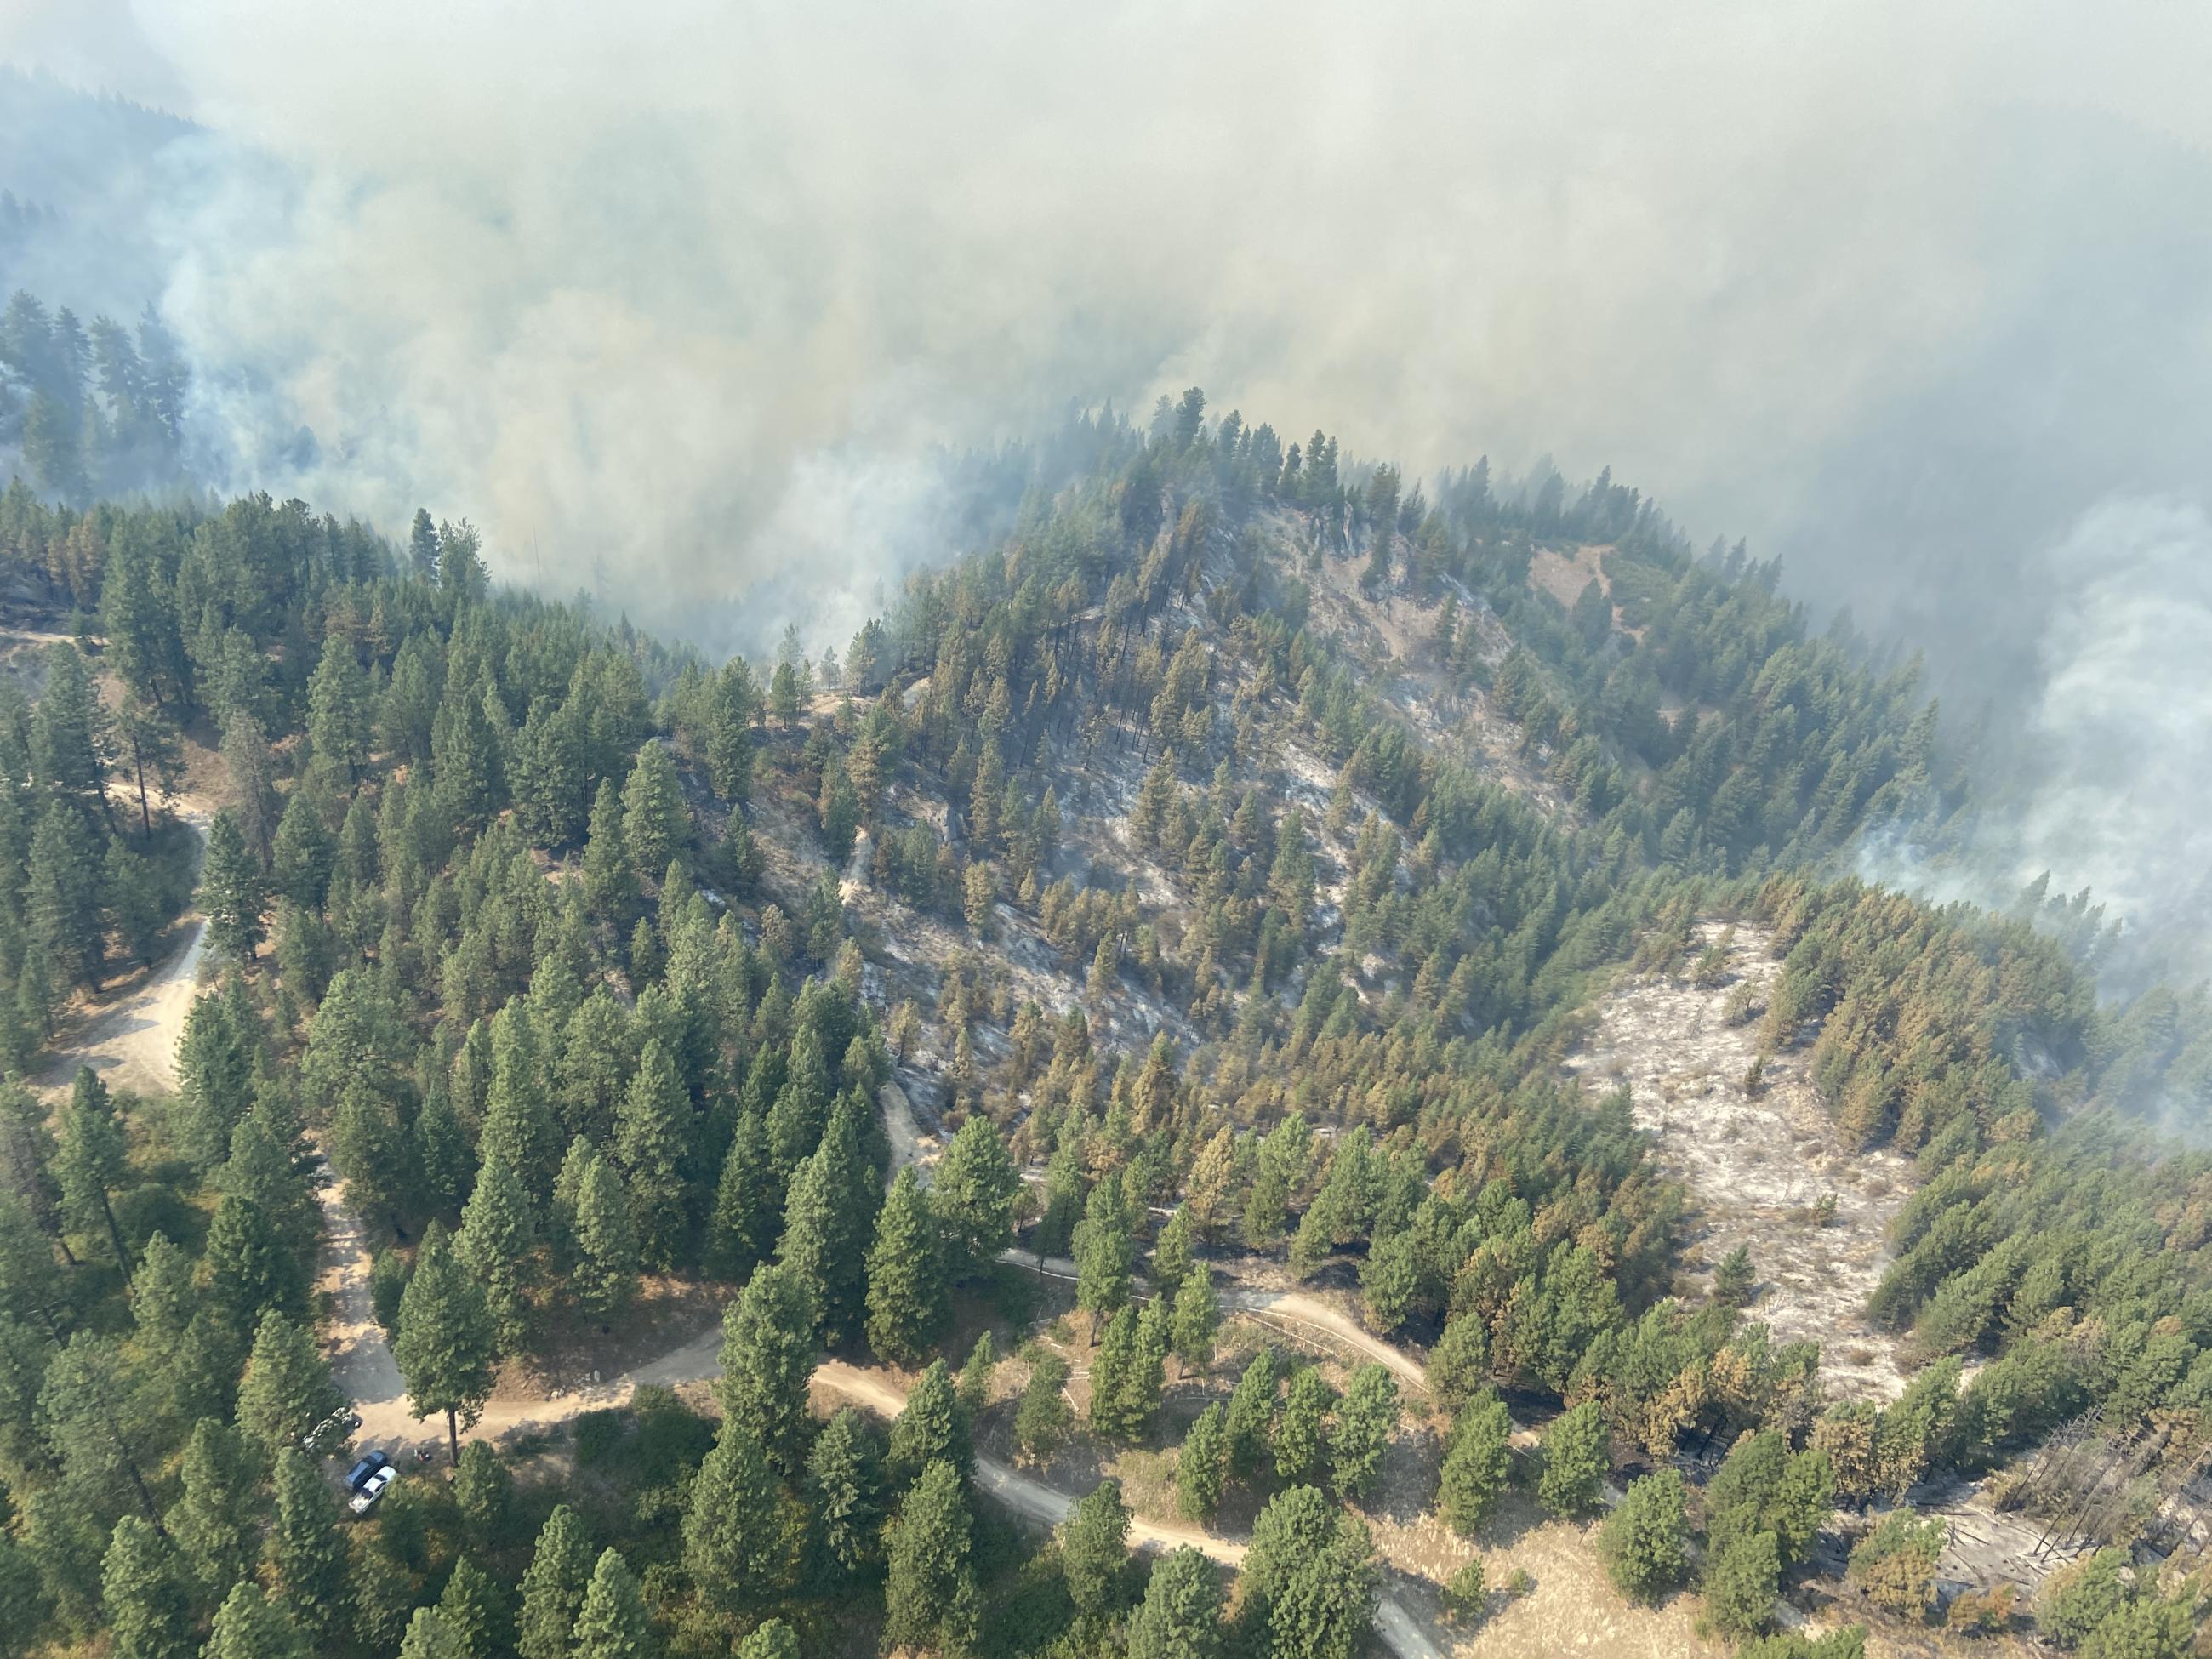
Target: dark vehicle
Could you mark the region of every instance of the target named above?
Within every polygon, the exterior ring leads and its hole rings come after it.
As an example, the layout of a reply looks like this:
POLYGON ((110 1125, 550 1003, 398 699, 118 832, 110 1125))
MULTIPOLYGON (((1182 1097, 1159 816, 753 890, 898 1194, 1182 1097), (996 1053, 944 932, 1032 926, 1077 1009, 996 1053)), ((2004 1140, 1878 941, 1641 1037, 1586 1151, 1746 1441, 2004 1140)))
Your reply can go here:
POLYGON ((356 1492, 362 1491, 376 1472, 388 1465, 390 1459, 382 1450, 372 1450, 363 1456, 349 1472, 346 1483, 349 1489, 356 1492))

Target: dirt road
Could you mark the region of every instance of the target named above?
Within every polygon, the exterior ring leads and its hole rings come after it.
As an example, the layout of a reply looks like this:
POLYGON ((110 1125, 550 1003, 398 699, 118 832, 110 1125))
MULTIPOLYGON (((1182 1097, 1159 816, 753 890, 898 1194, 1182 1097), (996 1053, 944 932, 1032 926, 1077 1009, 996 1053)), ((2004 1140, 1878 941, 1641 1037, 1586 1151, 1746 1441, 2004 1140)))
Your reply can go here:
MULTIPOLYGON (((39 1080, 42 1088, 68 1087, 81 1067, 90 1066, 113 1090, 161 1095, 175 1089, 174 1052, 195 996, 206 941, 206 920, 194 915, 183 921, 183 945, 138 988, 94 1013, 54 1052, 53 1062, 39 1080)), ((190 826, 204 853, 210 816, 202 806, 179 799, 163 803, 190 826)))

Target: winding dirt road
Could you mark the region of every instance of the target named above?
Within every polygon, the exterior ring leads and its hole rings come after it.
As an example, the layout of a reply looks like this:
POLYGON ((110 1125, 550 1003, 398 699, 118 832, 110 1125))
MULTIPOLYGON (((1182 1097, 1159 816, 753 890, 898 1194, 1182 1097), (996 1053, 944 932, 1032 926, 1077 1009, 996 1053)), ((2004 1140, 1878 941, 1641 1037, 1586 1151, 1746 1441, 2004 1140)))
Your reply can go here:
MULTIPOLYGON (((206 942, 206 919, 194 915, 185 921, 184 943, 143 985, 94 1014, 55 1051, 53 1061, 40 1079, 40 1087, 52 1089, 69 1087, 81 1067, 93 1068, 111 1088, 146 1095, 168 1093, 177 1086, 173 1058, 195 995, 206 942)), ((191 828, 204 854, 210 815, 201 805, 178 798, 161 802, 191 828)))

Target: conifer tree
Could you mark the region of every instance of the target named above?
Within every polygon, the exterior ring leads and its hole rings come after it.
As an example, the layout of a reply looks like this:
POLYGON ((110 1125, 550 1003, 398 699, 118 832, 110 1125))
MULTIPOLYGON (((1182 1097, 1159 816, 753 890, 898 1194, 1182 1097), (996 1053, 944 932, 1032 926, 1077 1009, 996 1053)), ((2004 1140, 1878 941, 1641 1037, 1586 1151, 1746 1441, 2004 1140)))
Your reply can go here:
POLYGON ((128 1176, 127 1147, 106 1088, 89 1066, 81 1066, 61 1115, 54 1171, 60 1186, 64 1217, 78 1231, 104 1231, 110 1241, 118 1271, 127 1277, 134 1266, 113 1209, 111 1194, 123 1187, 128 1176))
POLYGON ((575 1623, 592 1575, 593 1559, 581 1522, 572 1507, 564 1503, 553 1509, 538 1538, 531 1565, 522 1578, 520 1609, 517 1622, 516 1643, 520 1659, 570 1659, 575 1623))
POLYGON ((210 830, 202 875, 201 905, 207 916, 210 939, 219 951, 240 963, 249 963, 264 935, 262 918, 267 900, 258 865, 229 811, 217 811, 210 830))
POLYGON ((672 1054, 659 1037, 647 1040, 637 1069, 618 1112, 611 1160, 623 1181, 643 1261, 656 1267, 676 1267, 688 1256, 690 1232, 688 1167, 694 1114, 672 1054))
POLYGON ((101 907, 130 955, 146 969, 153 965, 167 921, 154 866, 118 839, 109 843, 101 868, 100 884, 101 907))
POLYGON ((747 1422, 726 1417, 714 1444, 700 1468, 684 1523, 684 1559, 686 1572, 709 1603, 726 1611, 736 1611, 769 1599, 777 1589, 781 1498, 762 1443, 747 1422))
POLYGON ((689 813, 669 750, 658 741, 641 744, 623 790, 623 836, 633 869, 641 872, 662 872, 683 848, 689 839, 689 813))
POLYGON ((726 1419, 743 1423, 782 1471, 793 1474, 799 1466, 807 1428, 806 1396, 815 1363, 814 1317, 805 1285, 793 1267, 781 1262, 759 1269, 726 1315, 717 1394, 726 1419))
POLYGON ((450 1626, 439 1608, 425 1607, 416 1608, 410 1618, 398 1649, 398 1659, 467 1659, 461 1635, 450 1626))
POLYGON ((777 1181, 770 1156, 765 1124, 759 1112, 742 1113, 722 1167, 708 1237, 706 1266, 714 1276, 732 1280, 743 1277, 770 1255, 781 1228, 782 1185, 777 1181))
POLYGON ((512 1170, 496 1156, 483 1165, 463 1212, 461 1228, 452 1242, 455 1255, 480 1285, 490 1313, 500 1352, 509 1355, 520 1352, 529 1340, 533 1323, 530 1294, 536 1280, 537 1224, 530 1198, 512 1170))
POLYGON ((1093 1189, 1086 1204, 1085 1219, 1076 1231, 1074 1248, 1078 1277, 1077 1307, 1091 1315, 1092 1335, 1095 1340, 1099 1322, 1127 1304, 1131 1284, 1131 1244, 1129 1227, 1119 1182, 1101 1180, 1093 1189))
POLYGON ((457 1561, 438 1601, 436 1609, 469 1659, 495 1659, 510 1650, 512 1618, 505 1589, 471 1559, 465 1556, 457 1561))
POLYGON ((875 1437, 854 1410, 842 1407, 818 1435, 808 1456, 806 1488, 825 1576, 833 1562, 836 1574, 849 1579, 864 1572, 881 1559, 882 1465, 875 1437))
POLYGON ((637 1292, 640 1253, 629 1203, 611 1165, 594 1152, 583 1174, 576 1200, 574 1256, 570 1281, 579 1305, 591 1318, 605 1320, 629 1304, 637 1292))
POLYGON ((477 1439, 465 1448, 455 1474, 453 1488, 457 1506, 471 1528, 472 1540, 489 1549, 502 1547, 513 1516, 514 1480, 501 1455, 488 1442, 477 1439))
POLYGON ((1545 1427, 1540 1442, 1541 1465, 1538 1487, 1539 1499, 1549 1512, 1563 1516, 1583 1514, 1596 1506, 1600 1490, 1609 1468, 1608 1437, 1598 1402, 1590 1401, 1570 1409, 1545 1427))
POLYGON ((1442 1468, 1438 1496, 1449 1523, 1462 1536, 1474 1536, 1487 1521, 1506 1490, 1510 1474, 1510 1443, 1512 1425, 1504 1404, 1493 1395, 1467 1408, 1455 1423, 1451 1446, 1442 1468))
POLYGON ((459 1462, 459 1430, 464 1419, 472 1426, 492 1389, 498 1332, 483 1288, 454 1251, 441 1224, 433 1222, 425 1234, 415 1270, 402 1299, 393 1355, 406 1382, 414 1415, 420 1417, 440 1412, 446 1415, 452 1459, 459 1462))
POLYGON ((1262 1347, 1248 1364, 1230 1396, 1225 1423, 1231 1472, 1240 1478, 1249 1478, 1258 1468, 1271 1438, 1276 1405, 1278 1355, 1272 1345, 1262 1347))
POLYGON ((308 684, 307 734, 318 759, 343 768, 349 784, 357 778, 360 764, 368 758, 371 737, 370 690, 350 644, 338 641, 327 641, 308 684))
POLYGON ((1179 1207, 1160 1231, 1155 1242, 1150 1274, 1153 1285, 1164 1295, 1176 1295, 1194 1273, 1193 1222, 1188 1204, 1179 1207))
POLYGON ((309 1331, 280 1310, 271 1310, 262 1316, 246 1365, 239 1385, 236 1415, 239 1426, 250 1438, 265 1464, 292 1446, 343 1403, 327 1364, 309 1331))
POLYGON ((214 1617, 207 1641, 201 1650, 202 1659, 304 1659, 306 1649, 299 1631, 284 1611, 271 1604, 258 1585, 246 1579, 235 1582, 214 1617))
POLYGON ((1328 1457, 1334 1486, 1340 1496, 1353 1503, 1364 1503, 1372 1490, 1399 1415, 1399 1394, 1396 1378, 1387 1366, 1371 1362, 1353 1369, 1329 1436, 1328 1457))
POLYGON ((1265 1632, 1270 1651, 1313 1656, 1313 1659, 1350 1659, 1370 1624, 1375 1599, 1371 1538, 1358 1518, 1338 1510, 1313 1486, 1295 1486, 1275 1495, 1256 1521, 1243 1565, 1243 1618, 1255 1632, 1265 1632))
POLYGON ((348 1617, 348 1555, 327 1486, 306 1454, 292 1444, 276 1454, 276 1517, 268 1547, 286 1601, 307 1634, 319 1644, 327 1644, 344 1629, 348 1617))
POLYGON ((1175 1473, 1178 1510, 1186 1516, 1200 1521, 1211 1518, 1225 1492, 1228 1474, 1228 1435, 1225 1407, 1218 1401, 1208 1405, 1194 1423, 1177 1454, 1175 1473))
POLYGON ((1176 1296, 1170 1321, 1171 1348, 1184 1368, 1203 1371, 1212 1362, 1215 1336, 1221 1321, 1220 1304, 1208 1273, 1201 1269, 1188 1273, 1176 1296))
POLYGON ((592 914, 607 920, 618 929, 626 927, 639 903, 635 869, 624 838, 623 815, 620 795, 611 779, 601 780, 588 819, 588 830, 582 866, 583 888, 592 914))
POLYGON ((547 1068, 539 1037, 526 998, 516 997, 501 1008, 490 1024, 493 1068, 477 1151, 483 1164, 502 1163, 514 1172, 534 1205, 548 1201, 566 1144, 549 1107, 547 1068))
POLYGON ((989 1119, 979 1113, 971 1115, 953 1138, 933 1171, 930 1199, 943 1223, 957 1272, 963 1277, 984 1270, 1012 1243, 1013 1204, 1022 1183, 1004 1141, 989 1119))
POLYGON ((137 1516, 125 1516, 118 1522, 101 1565, 101 1591, 113 1653, 119 1659, 189 1659, 193 1651, 191 1609, 182 1568, 173 1550, 148 1520, 137 1516))
POLYGON ((620 1553, 611 1548, 602 1553, 595 1568, 574 1627, 574 1659, 647 1659, 658 1650, 640 1582, 620 1553))
POLYGON ((778 1261, 794 1269, 815 1310, 823 1340, 833 1345, 860 1328, 865 1311, 867 1252, 872 1242, 879 1188, 860 1154, 849 1110, 838 1110, 814 1154, 801 1167, 789 1194, 784 1236, 779 1247, 778 1261))
POLYGON ((1095 1617, 1109 1613, 1115 1604, 1126 1563, 1130 1512, 1122 1498, 1120 1481, 1109 1479, 1099 1482, 1079 1501, 1060 1534, 1062 1567, 1070 1595, 1080 1613, 1095 1617))
POLYGON ((1317 1368, 1307 1365, 1291 1376, 1270 1445, 1279 1478, 1294 1484, 1318 1481, 1325 1473, 1324 1425, 1337 1396, 1317 1368))
POLYGON ((945 1291, 946 1277, 939 1243, 936 1223, 913 1168, 902 1169, 889 1194, 878 1219, 875 1243, 868 1258, 867 1340, 877 1355, 895 1364, 909 1367, 918 1363, 942 1330, 949 1312, 945 1291))
POLYGON ((171 1509, 165 1522, 202 1607, 211 1607, 252 1567, 258 1532, 249 1496, 252 1482, 243 1449, 232 1429, 211 1419, 202 1419, 195 1428, 180 1463, 181 1498, 171 1509))
POLYGON ((961 1475, 951 1463, 931 1462, 915 1481, 890 1530, 884 1639, 887 1646, 965 1652, 970 1648, 977 1628, 977 1592, 970 1559, 971 1523, 961 1475))
POLYGON ((1128 1659, 1221 1659, 1226 1637, 1222 1623, 1223 1600, 1218 1571, 1199 1550, 1187 1546, 1171 1551, 1153 1568, 1142 1603, 1130 1619, 1124 1638, 1128 1659))
POLYGON ((1670 1468, 1632 1482, 1622 1502, 1611 1511, 1599 1532, 1599 1549, 1616 1587, 1632 1599, 1649 1602, 1683 1583, 1688 1570, 1686 1489, 1680 1472, 1670 1468))
POLYGON ((770 1620, 757 1627, 739 1644, 736 1650, 736 1659, 800 1659, 801 1651, 796 1633, 781 1620, 770 1620))
POLYGON ((181 1339, 198 1304, 194 1265, 187 1254, 159 1231, 149 1239, 132 1278, 130 1298, 135 1330, 142 1344, 155 1352, 172 1347, 181 1339))
POLYGON ((95 844, 88 842, 83 820, 57 797, 47 801, 31 845, 24 889, 24 919, 31 940, 70 982, 97 986, 101 975, 103 930, 100 913, 100 868, 95 844))
POLYGON ((964 1478, 974 1461, 969 1426, 958 1406, 957 1389, 944 1359, 933 1360, 908 1395, 905 1407, 892 1424, 887 1463, 894 1486, 903 1486, 915 1480, 924 1468, 942 1461, 964 1478))

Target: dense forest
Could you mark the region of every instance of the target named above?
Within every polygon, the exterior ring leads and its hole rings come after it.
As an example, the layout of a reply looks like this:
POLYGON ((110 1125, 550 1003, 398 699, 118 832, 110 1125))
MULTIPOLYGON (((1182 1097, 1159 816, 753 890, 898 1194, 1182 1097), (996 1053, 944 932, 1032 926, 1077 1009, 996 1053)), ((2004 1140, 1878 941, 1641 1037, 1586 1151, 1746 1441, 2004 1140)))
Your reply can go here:
MULTIPOLYGON (((1141 425, 1090 412, 992 463, 1024 486, 1003 532, 908 588, 842 650, 711 663, 603 616, 494 586, 477 532, 421 512, 398 540, 287 501, 122 496, 175 458, 178 374, 150 320, 137 337, 17 300, 0 331, 33 477, 0 497, 0 565, 55 634, 0 697, 0 1582, 17 1651, 107 1642, 129 1659, 278 1659, 313 1648, 409 1659, 623 1659, 663 1651, 1349 1656, 1407 1577, 1376 1542, 1387 1462, 1431 1447, 1416 1509, 1474 1540, 1514 1503, 1583 1518, 1621 1595, 1650 1602, 1694 1588, 1708 1628, 1759 1656, 1858 1652, 1853 1621, 1928 1615, 1941 1540, 1909 1502, 1941 1480, 2021 1467, 2085 1413, 2185 1463, 2212 1390, 2207 1160, 2154 1142, 2127 1112, 2212 1091, 2201 993, 2106 1007, 2068 945, 2021 917, 1931 907, 1837 875, 1863 824, 1954 806, 1969 788, 1913 672, 1819 635, 1741 548, 1700 556, 1632 489, 1457 471, 1422 487, 1185 396, 1141 425), (1682 1292, 1686 1194, 1656 1170, 1628 1103, 1562 1073, 1604 990, 1623 975, 1701 973, 1697 925, 1713 917, 1771 929, 1783 968, 1758 1019, 1765 1053, 1807 1054, 1838 1137, 1911 1155, 1918 1174, 1873 1307, 1920 1362, 1899 1400, 1831 1402, 1811 1344, 1775 1344, 1737 1289, 1682 1292), (361 1224, 378 1323, 437 1457, 349 1524, 319 1249, 333 1212, 361 1224), (213 960, 176 1048, 173 1095, 50 1072, 79 1000, 154 963, 185 904, 202 809, 198 895, 213 960), (490 1433, 502 1393, 565 1357, 662 1353, 689 1295, 726 1310, 712 1389, 653 1384, 550 1437, 490 1433), (1234 1580, 1194 1546, 1130 1558, 1150 1498, 1097 1474, 1042 1550, 984 1492, 1002 1455, 1048 1472, 1073 1453, 1160 1452, 1172 1516, 1248 1547, 1234 1580), (1348 605, 1423 619, 1412 650, 1432 696, 1495 711, 1513 735, 1503 760, 1455 742, 1323 620, 1348 605), (1337 1290, 1412 1368, 1331 1358, 1238 1315, 1243 1273, 1337 1290), (1771 1633, 1777 1601, 1842 1526, 1853 1601, 1829 1637, 1771 1633), (889 1428, 823 1393, 854 1370, 906 1398, 889 1428), (1563 604, 1531 570, 1587 547, 1601 571, 1563 604), (910 1096, 942 1134, 927 1176, 900 1146, 910 1096)), ((2179 1654, 2194 1633, 2190 1592, 2097 1555, 2038 1606, 2044 1628, 2092 1653, 2179 1654)), ((1472 1559, 1429 1600, 1471 1626, 1517 1592, 1472 1559)))

